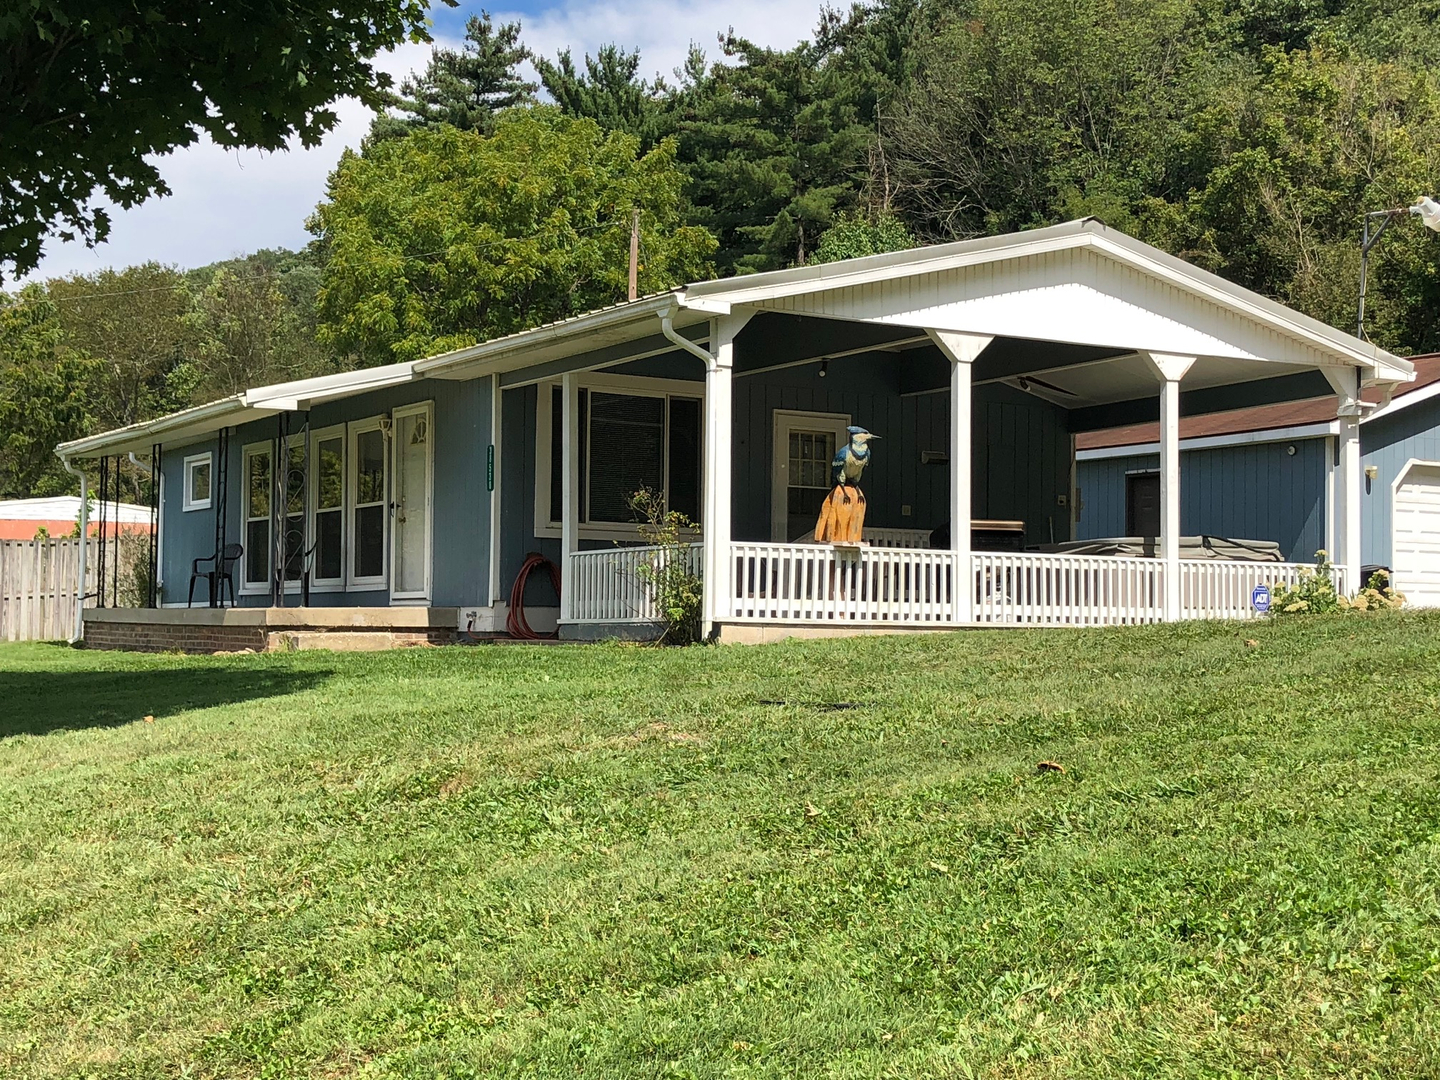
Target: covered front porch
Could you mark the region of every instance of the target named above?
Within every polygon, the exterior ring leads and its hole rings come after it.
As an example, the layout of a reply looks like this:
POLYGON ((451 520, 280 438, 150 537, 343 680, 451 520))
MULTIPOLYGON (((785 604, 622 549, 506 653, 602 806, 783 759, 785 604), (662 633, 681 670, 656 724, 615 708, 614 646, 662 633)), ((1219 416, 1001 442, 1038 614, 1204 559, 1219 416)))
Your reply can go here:
MULTIPOLYGON (((677 349, 704 364, 701 534, 689 555, 704 585, 704 631, 721 640, 990 626, 1088 626, 1255 616, 1265 607, 1262 586, 1292 585, 1314 564, 1282 561, 1268 536, 1217 538, 1261 542, 1239 558, 1236 547, 1184 536, 1180 497, 1179 418, 1183 416, 1334 392, 1343 424, 1332 472, 1336 497, 1325 530, 1337 589, 1359 588, 1360 481, 1358 433, 1361 388, 1408 378, 1403 361, 1097 225, 1086 223, 950 247, 920 265, 890 256, 688 287, 676 309, 709 314, 708 332, 670 337, 677 349), (808 454, 782 439, 786 401, 752 391, 754 384, 778 374, 832 389, 837 376, 884 387, 831 421, 861 423, 882 436, 875 459, 890 462, 862 479, 875 525, 858 544, 816 544, 798 526, 812 510, 783 485, 836 447, 808 454), (1073 437, 1075 433, 1159 418, 1158 530, 1109 555, 1066 551, 1083 493, 1074 484, 1073 437), (983 518, 1002 515, 1024 526, 1023 543, 994 545, 983 518), (1040 422, 1013 424, 999 413, 1027 403, 1040 422), (927 487, 939 493, 927 516, 920 512, 927 487), (768 521, 754 510, 768 501, 768 521), (973 528, 950 527, 956 516, 973 528)), ((642 568, 657 552, 629 541, 582 544, 583 387, 588 368, 578 365, 555 380, 562 575, 560 633, 576 639, 645 632, 660 620, 642 568)), ((801 436, 823 435, 822 413, 813 413, 801 436)))

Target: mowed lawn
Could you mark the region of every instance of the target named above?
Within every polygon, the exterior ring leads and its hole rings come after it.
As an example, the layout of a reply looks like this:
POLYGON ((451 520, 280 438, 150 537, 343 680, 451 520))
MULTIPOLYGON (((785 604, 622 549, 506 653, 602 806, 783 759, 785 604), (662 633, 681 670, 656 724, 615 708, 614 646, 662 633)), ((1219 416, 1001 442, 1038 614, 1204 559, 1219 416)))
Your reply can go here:
POLYGON ((318 653, 200 658, 106 654, 46 645, 0 647, 0 1077, 921 1077, 1440 1076, 1440 617, 1389 614, 1256 624, 1061 632, 1013 631, 665 651, 624 646, 448 648, 364 655, 318 653))

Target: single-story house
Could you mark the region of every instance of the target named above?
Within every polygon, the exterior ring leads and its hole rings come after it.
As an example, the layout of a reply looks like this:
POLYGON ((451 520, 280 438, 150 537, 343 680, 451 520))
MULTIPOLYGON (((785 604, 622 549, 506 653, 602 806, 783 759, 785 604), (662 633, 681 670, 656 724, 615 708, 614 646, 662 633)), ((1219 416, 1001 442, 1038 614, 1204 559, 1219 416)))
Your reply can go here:
MULTIPOLYGON (((79 517, 81 499, 77 496, 54 496, 39 498, 0 500, 0 540, 32 540, 42 530, 51 537, 65 537, 74 533, 79 517)), ((107 517, 104 527, 105 535, 130 534, 146 534, 152 530, 152 512, 150 507, 121 502, 106 504, 107 517)), ((92 519, 87 523, 90 537, 101 535, 101 526, 98 520, 92 519)))
POLYGON ((150 453, 163 473, 159 582, 153 609, 85 611, 85 635, 95 645, 196 648, 259 647, 269 643, 442 640, 505 627, 513 598, 525 603, 529 621, 578 639, 652 632, 657 613, 640 568, 648 559, 626 501, 644 487, 699 523, 693 562, 704 583, 704 630, 723 642, 787 636, 1001 625, 1089 625, 1251 614, 1256 584, 1292 579, 1301 565, 1230 558, 1182 559, 1180 418, 1330 394, 1337 399, 1339 456, 1355 482, 1338 482, 1334 513, 1342 586, 1356 582, 1360 567, 1359 423, 1366 388, 1386 395, 1415 376, 1409 362, 1088 219, 1049 228, 690 285, 421 360, 253 389, 169 416, 64 444, 56 452, 84 483, 105 457, 150 453), (1151 557, 1085 555, 1052 549, 1076 538, 1074 438, 1086 432, 1158 420, 1161 449, 1160 537, 1151 557), (827 464, 853 424, 880 435, 863 481, 869 511, 861 544, 816 544, 808 539, 830 482, 827 464), (511 596, 531 552, 559 565, 559 597, 541 573, 511 596), (976 543, 982 528, 949 527, 954 506, 963 522, 999 521, 1020 543, 976 543), (222 607, 188 606, 197 568, 204 605, 215 583, 222 607), (232 593, 215 564, 230 569, 232 593))
MULTIPOLYGON (((1278 542, 1287 559, 1305 561, 1321 549, 1335 551, 1334 512, 1341 426, 1333 395, 1186 418, 1181 420, 1181 530, 1190 533, 1259 538, 1278 542)), ((1378 390, 1366 391, 1359 426, 1361 473, 1361 561, 1364 569, 1383 568, 1394 571, 1397 588, 1417 605, 1440 605, 1440 354, 1411 357, 1416 380, 1400 384, 1386 402, 1378 390)), ((1158 526, 1159 436, 1157 424, 1147 423, 1076 435, 1078 534, 1080 538, 1152 534, 1158 526)))

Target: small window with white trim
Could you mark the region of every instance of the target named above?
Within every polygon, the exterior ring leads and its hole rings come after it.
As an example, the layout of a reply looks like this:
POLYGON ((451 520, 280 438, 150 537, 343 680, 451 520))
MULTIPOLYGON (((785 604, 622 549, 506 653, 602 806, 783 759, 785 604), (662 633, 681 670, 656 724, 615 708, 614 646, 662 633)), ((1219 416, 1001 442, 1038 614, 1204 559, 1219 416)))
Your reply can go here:
POLYGON ((183 511, 196 511, 210 508, 212 504, 212 455, 208 453, 190 456, 184 458, 183 511))

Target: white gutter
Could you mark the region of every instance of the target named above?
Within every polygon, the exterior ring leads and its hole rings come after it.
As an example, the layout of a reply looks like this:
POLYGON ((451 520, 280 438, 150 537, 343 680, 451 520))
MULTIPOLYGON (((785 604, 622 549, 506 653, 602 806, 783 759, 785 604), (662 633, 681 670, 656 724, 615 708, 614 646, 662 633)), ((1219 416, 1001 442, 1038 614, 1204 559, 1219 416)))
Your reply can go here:
POLYGON ((83 640, 83 613, 86 599, 88 544, 88 481, 85 473, 73 466, 67 457, 61 456, 62 464, 66 471, 78 477, 80 482, 79 538, 79 553, 77 579, 76 620, 74 631, 70 639, 71 644, 75 644, 83 640))

